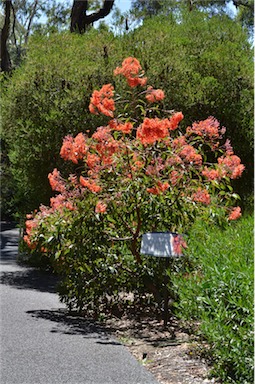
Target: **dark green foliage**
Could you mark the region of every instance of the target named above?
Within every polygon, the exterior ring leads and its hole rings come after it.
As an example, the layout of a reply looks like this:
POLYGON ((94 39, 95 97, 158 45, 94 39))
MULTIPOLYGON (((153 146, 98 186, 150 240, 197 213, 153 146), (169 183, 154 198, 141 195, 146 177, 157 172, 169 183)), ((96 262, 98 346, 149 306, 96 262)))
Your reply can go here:
POLYGON ((70 310, 82 311, 86 313, 92 313, 96 317, 108 310, 117 303, 121 306, 121 295, 132 293, 136 297, 142 302, 145 297, 149 298, 154 307, 159 305, 163 296, 164 264, 159 258, 144 258, 142 263, 138 264, 129 249, 129 244, 123 241, 115 242, 109 238, 109 222, 102 216, 95 214, 94 207, 97 196, 87 194, 84 199, 79 202, 75 211, 63 210, 50 215, 41 220, 37 232, 36 239, 37 245, 32 249, 28 249, 25 243, 21 243, 22 253, 21 261, 40 268, 52 271, 58 275, 60 279, 58 290, 61 301, 65 303, 70 310), (151 294, 155 294, 157 301, 151 294))
POLYGON ((179 296, 178 311, 179 316, 188 320, 197 319, 201 324, 199 328, 200 336, 209 343, 207 356, 213 364, 215 374, 222 379, 224 383, 244 383, 249 384, 253 382, 253 272, 253 240, 252 236, 253 224, 253 216, 244 218, 227 229, 223 231, 218 228, 205 226, 205 223, 198 222, 189 235, 189 244, 188 255, 193 268, 175 276, 175 287, 179 296))
POLYGON ((253 180, 253 57, 251 48, 246 34, 239 25, 226 16, 215 16, 210 18, 201 13, 194 11, 183 15, 182 23, 177 23, 173 16, 153 18, 145 21, 143 26, 126 37, 128 41, 127 45, 135 47, 127 52, 141 59, 141 63, 152 83, 157 87, 164 89, 166 94, 165 105, 168 109, 181 110, 185 117, 185 123, 189 124, 195 121, 202 120, 211 115, 217 118, 226 129, 226 136, 230 138, 236 154, 241 158, 246 167, 246 174, 238 185, 239 192, 243 194, 252 190, 253 180))
MULTIPOLYGON (((3 135, 11 165, 11 172, 8 176, 14 178, 16 186, 15 195, 19 212, 27 212, 38 207, 40 203, 47 204, 51 193, 47 177, 48 173, 56 167, 64 171, 64 166, 59 154, 63 138, 68 134, 76 134, 81 131, 94 130, 97 124, 104 124, 103 120, 95 117, 89 113, 88 107, 92 91, 110 81, 109 73, 112 73, 113 67, 109 65, 104 48, 107 44, 108 53, 113 59, 115 55, 114 38, 111 34, 92 31, 83 37, 69 34, 53 35, 49 38, 34 37, 30 42, 27 59, 23 66, 16 70, 10 80, 3 83, 2 117, 3 135)), ((70 168, 66 171, 71 172, 70 168)))

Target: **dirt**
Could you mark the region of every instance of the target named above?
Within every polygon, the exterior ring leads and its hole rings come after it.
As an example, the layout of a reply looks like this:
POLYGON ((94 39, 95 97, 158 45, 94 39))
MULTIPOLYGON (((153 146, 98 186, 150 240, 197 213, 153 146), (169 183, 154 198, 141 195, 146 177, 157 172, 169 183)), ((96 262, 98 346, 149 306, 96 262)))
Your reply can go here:
POLYGON ((147 370, 151 372, 158 381, 162 384, 194 384, 219 383, 215 378, 209 378, 210 372, 210 368, 207 364, 200 356, 200 359, 197 352, 201 345, 198 339, 187 330, 183 326, 180 321, 174 318, 170 319, 167 326, 164 326, 163 321, 152 319, 148 315, 142 319, 125 316, 120 318, 112 316, 104 322, 111 331, 129 350, 140 363, 144 365, 147 370))

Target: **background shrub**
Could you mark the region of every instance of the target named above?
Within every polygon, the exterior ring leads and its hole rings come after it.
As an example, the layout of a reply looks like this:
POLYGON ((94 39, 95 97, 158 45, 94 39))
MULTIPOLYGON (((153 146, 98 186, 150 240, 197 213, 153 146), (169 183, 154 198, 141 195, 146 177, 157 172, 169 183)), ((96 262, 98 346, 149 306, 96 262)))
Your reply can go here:
POLYGON ((145 20, 143 26, 126 36, 128 52, 139 59, 151 82, 157 87, 164 89, 166 94, 165 105, 167 109, 181 110, 185 117, 184 122, 188 125, 195 121, 202 120, 211 115, 218 119, 227 130, 225 135, 230 138, 236 153, 246 166, 246 176, 237 184, 238 190, 244 198, 247 191, 252 191, 253 185, 253 55, 246 31, 242 27, 225 15, 217 15, 210 17, 203 12, 195 12, 183 13, 179 21, 172 17, 155 17, 145 20))
POLYGON ((108 57, 114 58, 117 45, 112 34, 93 30, 82 36, 67 33, 50 35, 50 37, 34 36, 30 41, 27 57, 23 65, 15 71, 10 79, 3 83, 2 118, 3 136, 11 166, 11 172, 10 176, 14 178, 16 187, 15 194, 17 211, 24 213, 36 208, 40 203, 47 204, 51 193, 47 179, 47 175, 56 165, 65 173, 70 173, 71 169, 66 167, 60 158, 59 153, 63 138, 68 134, 76 134, 82 130, 92 130, 99 123, 103 124, 105 120, 99 118, 95 119, 88 111, 88 107, 91 94, 94 89, 110 81, 109 75, 113 69, 110 65, 108 57))

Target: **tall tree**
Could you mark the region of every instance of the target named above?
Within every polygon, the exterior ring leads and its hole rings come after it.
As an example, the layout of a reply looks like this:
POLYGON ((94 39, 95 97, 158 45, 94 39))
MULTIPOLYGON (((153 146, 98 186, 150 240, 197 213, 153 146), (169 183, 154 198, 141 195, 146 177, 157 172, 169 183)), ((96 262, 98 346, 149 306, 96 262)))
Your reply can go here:
POLYGON ((89 25, 100 19, 105 17, 109 14, 112 9, 115 0, 104 0, 103 5, 98 11, 88 15, 87 14, 89 4, 88 0, 74 0, 71 13, 71 20, 70 31, 75 32, 84 33, 89 25))
POLYGON ((4 15, 2 23, 1 38, 1 70, 8 73, 14 65, 20 62, 21 52, 26 45, 33 26, 34 19, 40 16, 40 12, 42 9, 43 0, 37 0, 33 1, 25 0, 4 0, 2 6, 4 9, 4 15))
POLYGON ((4 22, 3 27, 1 31, 1 52, 0 50, 1 56, 1 70, 4 72, 9 72, 11 69, 11 62, 7 44, 9 36, 10 30, 11 20, 10 22, 11 12, 12 2, 9 0, 5 0, 4 3, 4 22))
POLYGON ((3 0, 0 4, 1 46, 1 69, 6 72, 20 64, 22 57, 25 52, 29 37, 34 31, 44 34, 61 30, 65 28, 68 29, 70 22, 70 10, 71 12, 70 0, 40 0, 3 0))
POLYGON ((175 12, 181 9, 181 8, 185 8, 190 11, 197 9, 202 10, 207 10, 210 14, 225 13, 229 13, 230 11, 229 5, 235 5, 237 12, 237 20, 241 21, 242 25, 244 25, 249 28, 253 26, 254 14, 254 0, 185 0, 132 0, 131 5, 131 10, 133 14, 140 19, 153 16, 159 14, 167 14, 175 12))

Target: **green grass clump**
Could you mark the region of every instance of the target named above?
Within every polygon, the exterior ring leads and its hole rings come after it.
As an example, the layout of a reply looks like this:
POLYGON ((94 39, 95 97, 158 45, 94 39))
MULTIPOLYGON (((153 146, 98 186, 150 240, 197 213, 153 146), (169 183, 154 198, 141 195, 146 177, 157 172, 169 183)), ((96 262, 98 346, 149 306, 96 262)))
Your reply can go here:
POLYGON ((238 383, 243 384, 253 383, 253 286, 253 216, 247 216, 224 230, 216 227, 206 226, 204 222, 197 222, 189 236, 188 257, 192 266, 189 270, 176 275, 174 281, 179 297, 177 306, 179 315, 186 319, 197 319, 200 323, 199 332, 202 338, 206 340, 209 347, 207 351, 213 365, 213 374, 221 378, 223 383, 238 383))

